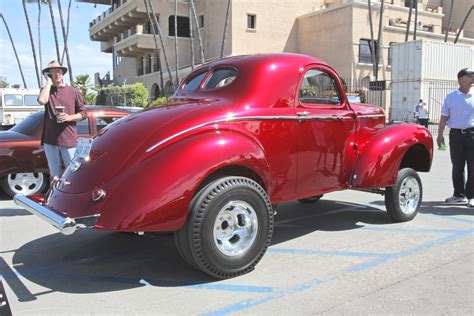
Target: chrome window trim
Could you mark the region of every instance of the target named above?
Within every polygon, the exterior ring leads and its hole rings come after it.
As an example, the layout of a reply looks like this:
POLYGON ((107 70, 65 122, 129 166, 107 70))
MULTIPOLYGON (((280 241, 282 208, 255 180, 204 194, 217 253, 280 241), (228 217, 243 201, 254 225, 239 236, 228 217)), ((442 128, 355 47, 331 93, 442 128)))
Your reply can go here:
POLYGON ((228 122, 238 121, 253 120, 251 121, 260 120, 294 120, 298 121, 307 120, 321 119, 328 120, 326 119, 335 120, 351 120, 355 118, 347 116, 323 116, 319 115, 311 116, 294 116, 251 116, 239 117, 227 118, 204 123, 191 127, 180 132, 174 134, 164 139, 153 145, 146 150, 146 153, 148 153, 167 142, 175 138, 194 130, 204 127, 204 126, 216 124, 228 122))

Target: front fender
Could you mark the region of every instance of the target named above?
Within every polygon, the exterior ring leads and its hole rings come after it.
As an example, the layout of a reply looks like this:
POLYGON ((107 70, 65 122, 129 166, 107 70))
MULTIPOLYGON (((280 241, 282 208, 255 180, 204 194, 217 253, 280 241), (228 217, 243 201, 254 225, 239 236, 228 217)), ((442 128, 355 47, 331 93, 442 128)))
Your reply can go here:
POLYGON ((411 167, 418 171, 429 171, 431 166, 433 151, 433 142, 431 133, 427 129, 415 124, 402 124, 398 125, 390 125, 380 130, 368 139, 359 144, 359 152, 357 161, 352 178, 352 188, 380 188, 390 186, 396 183, 398 171, 403 161, 404 167, 411 167))
POLYGON ((270 186, 271 178, 268 165, 262 148, 245 135, 235 132, 225 132, 207 131, 202 133, 195 134, 156 151, 132 167, 124 170, 112 192, 108 192, 97 225, 99 229, 130 231, 172 231, 181 228, 185 222, 190 202, 197 189, 205 178, 216 170, 225 166, 234 165, 244 166, 252 170, 260 176, 266 185, 270 186))

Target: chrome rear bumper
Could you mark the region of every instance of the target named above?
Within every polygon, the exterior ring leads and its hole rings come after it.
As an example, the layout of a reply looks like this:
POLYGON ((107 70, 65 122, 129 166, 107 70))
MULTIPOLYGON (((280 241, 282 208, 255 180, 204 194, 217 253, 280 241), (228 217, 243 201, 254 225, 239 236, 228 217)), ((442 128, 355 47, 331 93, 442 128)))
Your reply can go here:
POLYGON ((28 211, 33 214, 36 215, 58 229, 62 234, 67 235, 73 234, 77 229, 82 228, 87 228, 94 227, 100 215, 101 214, 97 214, 89 216, 71 218, 69 217, 64 217, 52 210, 42 205, 35 202, 24 195, 18 194, 14 196, 14 202, 28 211))

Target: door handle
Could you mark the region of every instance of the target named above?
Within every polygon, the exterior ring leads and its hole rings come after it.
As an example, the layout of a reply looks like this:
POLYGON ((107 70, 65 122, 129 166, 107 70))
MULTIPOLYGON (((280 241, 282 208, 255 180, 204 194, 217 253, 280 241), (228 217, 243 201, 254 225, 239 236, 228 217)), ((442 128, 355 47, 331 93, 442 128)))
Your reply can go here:
POLYGON ((302 111, 304 112, 299 112, 295 113, 298 114, 296 115, 300 117, 302 116, 306 116, 310 114, 310 112, 308 111, 302 111))

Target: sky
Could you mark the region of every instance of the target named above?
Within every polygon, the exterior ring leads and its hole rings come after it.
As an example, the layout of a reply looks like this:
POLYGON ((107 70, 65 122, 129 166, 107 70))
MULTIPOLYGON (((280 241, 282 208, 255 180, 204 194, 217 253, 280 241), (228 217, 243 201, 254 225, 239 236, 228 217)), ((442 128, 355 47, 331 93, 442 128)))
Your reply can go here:
MULTIPOLYGON (((90 83, 94 84, 94 73, 99 72, 102 78, 109 70, 112 74, 112 53, 101 53, 100 42, 90 41, 88 28, 91 21, 106 10, 110 6, 78 2, 72 0, 70 14, 70 27, 68 41, 68 47, 74 79, 78 75, 89 74, 91 78, 90 83)), ((0 0, 0 10, 8 24, 23 71, 28 88, 38 88, 33 55, 26 21, 21 0, 0 0)), ((10 84, 23 84, 17 61, 3 21, 0 18, 0 76, 10 84)), ((42 70, 52 59, 57 59, 50 13, 48 5, 41 5, 41 32, 42 70)), ((26 3, 37 57, 39 64, 38 25, 38 3, 26 3)), ((64 46, 57 2, 55 0, 53 5, 57 32, 61 55, 64 46)), ((66 22, 69 0, 61 0, 64 21, 66 22)), ((69 84, 69 77, 67 73, 63 80, 69 84)), ((65 57, 62 65, 67 67, 67 61, 65 57)))

